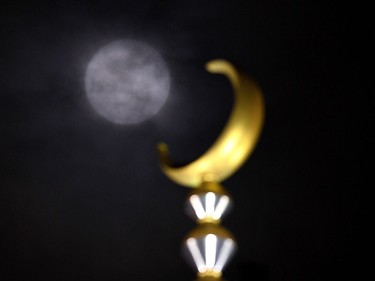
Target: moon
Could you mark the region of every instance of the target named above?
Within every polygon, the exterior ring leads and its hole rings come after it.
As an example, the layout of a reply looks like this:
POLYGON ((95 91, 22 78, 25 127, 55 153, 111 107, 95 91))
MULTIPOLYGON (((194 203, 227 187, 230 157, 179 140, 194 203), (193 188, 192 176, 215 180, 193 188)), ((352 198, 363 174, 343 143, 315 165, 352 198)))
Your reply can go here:
POLYGON ((118 124, 135 124, 146 120, 157 114, 165 102, 169 94, 170 84, 170 74, 166 63, 158 52, 153 48, 147 44, 140 41, 132 40, 118 40, 110 43, 99 49, 89 63, 86 70, 85 77, 85 88, 88 100, 97 113, 106 119, 118 124))

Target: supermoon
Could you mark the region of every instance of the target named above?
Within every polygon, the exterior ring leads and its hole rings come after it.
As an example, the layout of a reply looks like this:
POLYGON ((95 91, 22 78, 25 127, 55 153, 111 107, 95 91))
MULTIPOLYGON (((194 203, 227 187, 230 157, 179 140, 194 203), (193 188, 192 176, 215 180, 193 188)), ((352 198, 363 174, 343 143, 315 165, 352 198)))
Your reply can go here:
POLYGON ((156 50, 143 42, 132 40, 119 40, 108 44, 100 49, 91 60, 88 65, 85 76, 85 88, 88 99, 93 108, 102 116, 108 120, 118 124, 132 124, 139 123, 148 119, 157 113, 161 108, 168 97, 170 85, 170 76, 166 63, 156 50))

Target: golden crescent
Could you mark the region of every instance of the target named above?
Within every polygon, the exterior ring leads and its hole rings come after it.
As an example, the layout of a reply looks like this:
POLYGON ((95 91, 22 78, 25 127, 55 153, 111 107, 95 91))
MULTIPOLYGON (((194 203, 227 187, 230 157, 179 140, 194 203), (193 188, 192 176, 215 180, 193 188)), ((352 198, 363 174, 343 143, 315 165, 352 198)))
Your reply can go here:
POLYGON ((261 92, 257 85, 245 75, 241 73, 230 63, 224 60, 212 60, 206 64, 207 71, 211 73, 217 73, 225 75, 230 81, 234 91, 235 99, 232 111, 225 127, 218 138, 214 143, 202 156, 190 163, 182 167, 172 167, 169 156, 168 147, 165 143, 159 143, 157 148, 159 153, 161 169, 170 179, 181 185, 194 188, 198 187, 205 181, 210 181, 221 182, 230 176, 243 164, 253 151, 260 135, 264 120, 264 104, 261 92))

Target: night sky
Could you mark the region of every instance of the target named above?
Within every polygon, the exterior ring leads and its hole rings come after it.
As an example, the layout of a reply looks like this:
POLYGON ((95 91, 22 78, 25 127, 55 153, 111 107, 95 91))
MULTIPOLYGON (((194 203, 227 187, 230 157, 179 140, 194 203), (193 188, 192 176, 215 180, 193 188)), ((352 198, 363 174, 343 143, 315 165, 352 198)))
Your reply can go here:
POLYGON ((369 185, 364 184, 364 174, 370 169, 360 157, 367 153, 362 142, 370 142, 365 129, 369 123, 369 92, 363 91, 366 83, 361 75, 365 38, 369 37, 366 13, 355 8, 331 1, 104 1, 100 4, 84 1, 47 3, 13 1, 1 6, 0 99, 1 158, 0 163, 0 280, 83 280, 100 281, 193 280, 194 273, 180 256, 180 245, 183 238, 195 225, 184 213, 183 204, 189 190, 168 180, 159 169, 155 145, 161 140, 169 144, 172 158, 178 163, 188 163, 201 155, 216 139, 229 115, 233 101, 232 90, 225 76, 208 74, 204 69, 205 62, 217 58, 227 59, 254 78, 263 90, 266 106, 265 128, 254 153, 239 171, 223 183, 233 198, 235 206, 223 223, 238 238, 239 250, 224 275, 228 281, 261 280, 277 281, 318 280, 359 280, 367 267, 365 257, 370 237, 362 222, 371 222, 366 210, 369 185), (139 125, 117 125, 98 115, 88 102, 84 87, 84 75, 89 61, 101 47, 117 39, 130 39, 142 41, 154 47, 165 60, 171 74, 171 87, 168 99, 157 115, 139 125))

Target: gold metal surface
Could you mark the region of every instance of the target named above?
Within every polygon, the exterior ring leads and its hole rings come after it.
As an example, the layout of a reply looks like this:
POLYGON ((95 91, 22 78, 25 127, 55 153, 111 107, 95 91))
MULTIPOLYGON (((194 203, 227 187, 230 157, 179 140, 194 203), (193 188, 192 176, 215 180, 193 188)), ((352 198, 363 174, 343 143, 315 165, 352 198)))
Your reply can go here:
POLYGON ((158 144, 158 148, 161 166, 164 173, 172 180, 181 185, 194 188, 198 188, 204 182, 221 182, 233 174, 246 160, 250 155, 254 148, 259 137, 263 123, 264 117, 264 106, 261 91, 253 81, 235 69, 232 64, 224 60, 214 60, 207 63, 206 68, 209 72, 223 74, 228 77, 234 90, 235 98, 234 104, 231 115, 226 125, 221 134, 213 145, 199 158, 183 167, 174 167, 171 163, 169 156, 168 147, 165 143, 158 144))
POLYGON ((199 194, 203 193, 212 192, 219 194, 223 194, 228 195, 224 188, 220 183, 214 182, 209 182, 205 181, 201 183, 199 187, 191 191, 190 194, 199 194))
POLYGON ((197 275, 199 279, 197 280, 202 281, 211 281, 215 280, 216 281, 221 280, 222 272, 220 272, 212 270, 207 270, 207 271, 200 273, 200 271, 197 275))
POLYGON ((194 238, 198 239, 199 238, 204 237, 209 234, 213 234, 218 236, 222 238, 229 238, 233 240, 234 241, 236 241, 233 235, 228 230, 221 226, 217 224, 211 223, 203 223, 205 224, 201 224, 187 234, 184 240, 185 241, 190 238, 194 238))

